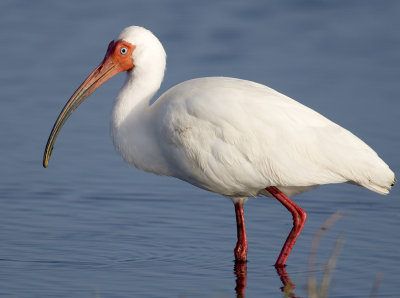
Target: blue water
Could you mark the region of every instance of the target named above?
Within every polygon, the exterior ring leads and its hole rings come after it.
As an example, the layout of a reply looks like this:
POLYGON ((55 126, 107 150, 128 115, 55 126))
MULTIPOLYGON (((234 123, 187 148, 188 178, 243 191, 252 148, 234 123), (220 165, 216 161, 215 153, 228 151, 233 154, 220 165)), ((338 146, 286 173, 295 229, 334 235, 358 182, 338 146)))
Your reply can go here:
MULTIPOLYGON (((87 75, 103 58, 108 43, 126 26, 134 24, 148 27, 161 39, 168 54, 168 66, 162 91, 184 80, 200 76, 221 75, 244 78, 266 84, 308 105, 355 133, 375 149, 396 173, 400 173, 399 139, 400 117, 400 1, 210 1, 93 1, 21 1, 1 0, 0 5, 0 141, 0 297, 235 297, 236 278, 233 259, 236 231, 233 205, 229 200, 174 179, 147 174, 128 167, 115 153, 109 137, 108 119, 113 100, 124 79, 121 75, 109 81, 72 115, 57 140, 49 168, 41 168, 42 154, 49 132, 62 106, 87 75)), ((308 221, 288 261, 287 272, 296 286, 295 295, 307 297, 307 268, 312 237, 326 219, 339 208, 347 213, 321 239, 314 275, 319 279, 337 238, 343 235, 345 242, 332 278, 329 297, 368 297, 377 275, 382 277, 377 297, 400 297, 399 185, 386 197, 349 185, 329 185, 293 198, 308 214, 308 221)), ((251 199, 245 207, 249 246, 246 297, 282 297, 282 283, 273 265, 291 225, 291 215, 276 201, 264 198, 251 199)))

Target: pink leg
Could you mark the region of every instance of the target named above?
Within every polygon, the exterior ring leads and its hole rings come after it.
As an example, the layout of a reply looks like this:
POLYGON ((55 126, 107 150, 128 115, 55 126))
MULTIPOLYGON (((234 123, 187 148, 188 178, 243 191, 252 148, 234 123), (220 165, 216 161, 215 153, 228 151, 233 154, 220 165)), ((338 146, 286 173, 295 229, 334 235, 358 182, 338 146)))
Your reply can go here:
POLYGON ((305 223, 307 215, 305 211, 297 205, 288 197, 284 194, 275 186, 265 188, 269 192, 287 208, 291 212, 293 219, 293 227, 288 236, 285 243, 275 264, 275 267, 281 267, 285 266, 286 261, 305 223))
POLYGON ((248 247, 245 226, 243 207, 243 203, 242 202, 238 202, 234 204, 235 208, 237 227, 237 244, 234 250, 235 257, 236 261, 242 262, 246 262, 247 260, 247 251, 248 247))

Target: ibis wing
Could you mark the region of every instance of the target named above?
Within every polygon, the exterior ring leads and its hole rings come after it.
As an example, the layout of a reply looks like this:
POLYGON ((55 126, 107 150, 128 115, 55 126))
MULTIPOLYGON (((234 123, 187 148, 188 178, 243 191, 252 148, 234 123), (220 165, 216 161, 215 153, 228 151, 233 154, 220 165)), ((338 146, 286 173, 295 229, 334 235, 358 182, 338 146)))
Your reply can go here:
POLYGON ((163 145, 177 177, 203 188, 231 196, 242 196, 256 195, 267 186, 273 185, 291 188, 307 189, 320 184, 335 183, 350 181, 364 186, 378 192, 385 193, 394 176, 388 167, 369 146, 351 133, 313 110, 265 86, 243 80, 224 78, 205 78, 189 81, 190 89, 183 83, 168 91, 159 102, 169 102, 161 117, 163 145))

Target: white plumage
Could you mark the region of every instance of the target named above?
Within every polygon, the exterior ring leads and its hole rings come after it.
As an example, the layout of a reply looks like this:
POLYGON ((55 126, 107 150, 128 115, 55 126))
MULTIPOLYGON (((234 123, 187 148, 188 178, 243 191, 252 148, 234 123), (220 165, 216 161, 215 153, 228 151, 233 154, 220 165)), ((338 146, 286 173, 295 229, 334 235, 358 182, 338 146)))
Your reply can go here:
MULTIPOLYGON (((273 186, 287 195, 297 194, 323 184, 347 182, 360 185, 378 193, 387 194, 396 180, 393 172, 371 148, 353 134, 313 110, 266 86, 245 80, 223 77, 209 77, 186 81, 171 88, 151 104, 151 99, 159 88, 164 75, 166 55, 160 42, 151 32, 143 28, 133 26, 125 29, 116 41, 111 42, 104 61, 81 86, 71 98, 57 120, 47 145, 44 162, 46 167, 57 133, 72 111, 96 88, 114 74, 127 70, 127 79, 117 98, 112 115, 111 128, 114 145, 125 161, 144 171, 175 177, 207 190, 231 197, 236 207, 240 209, 247 198, 262 194, 277 197, 275 191, 269 187, 273 186)), ((282 203, 289 209, 294 205, 296 210, 302 210, 287 198, 291 203, 282 203)), ((285 263, 287 256, 277 261, 278 266, 285 263)), ((246 240, 238 240, 242 246, 247 246, 246 240)))

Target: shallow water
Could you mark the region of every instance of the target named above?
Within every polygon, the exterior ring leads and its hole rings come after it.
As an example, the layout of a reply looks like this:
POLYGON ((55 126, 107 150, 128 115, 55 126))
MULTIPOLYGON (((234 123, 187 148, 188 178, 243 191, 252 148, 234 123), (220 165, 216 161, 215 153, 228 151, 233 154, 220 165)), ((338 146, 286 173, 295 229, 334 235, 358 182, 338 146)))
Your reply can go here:
MULTIPOLYGON (((107 83, 73 114, 58 138, 49 168, 45 170, 41 167, 43 149, 52 125, 63 105, 84 78, 102 59, 108 43, 126 26, 134 24, 148 27, 161 39, 168 53, 168 67, 162 90, 186 79, 210 75, 221 75, 245 78, 266 84, 306 104, 357 134, 376 150, 399 174, 400 48, 400 3, 396 1, 285 1, 198 1, 188 5, 186 1, 33 1, 5 1, 0 2, 0 96, 0 136, 2 153, 0 157, 0 297, 235 297, 236 277, 234 272, 233 251, 236 236, 234 210, 229 200, 174 179, 147 174, 128 167, 115 153, 109 137, 108 120, 113 98, 124 80, 122 74, 107 83)), ((400 203, 398 185, 387 198, 350 185, 329 185, 293 198, 308 212, 308 221, 288 261, 287 272, 296 286, 295 295, 306 297, 307 267, 312 237, 324 221, 339 208, 347 214, 323 235, 319 249, 315 275, 319 278, 338 237, 344 234, 345 242, 332 277, 330 297, 367 297, 377 275, 383 276, 378 291, 379 297, 399 297, 400 252, 399 217, 400 203)), ((246 297, 281 297, 281 280, 272 266, 291 226, 290 214, 275 200, 260 198, 250 200, 245 207, 249 246, 246 297)))

